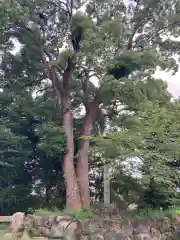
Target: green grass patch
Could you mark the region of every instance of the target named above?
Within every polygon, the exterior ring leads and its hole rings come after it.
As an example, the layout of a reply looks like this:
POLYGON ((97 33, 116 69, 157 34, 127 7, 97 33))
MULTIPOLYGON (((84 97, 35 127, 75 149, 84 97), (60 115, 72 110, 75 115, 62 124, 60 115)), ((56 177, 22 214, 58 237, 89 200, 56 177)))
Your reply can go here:
POLYGON ((64 213, 63 212, 56 208, 49 209, 47 208, 40 208, 42 209, 35 210, 35 215, 40 216, 57 216, 64 215, 64 213))
POLYGON ((69 212, 69 215, 73 217, 74 219, 81 220, 87 220, 85 219, 90 220, 95 219, 95 217, 90 209, 82 208, 84 209, 82 209, 79 211, 69 212))
POLYGON ((180 215, 180 208, 170 208, 164 211, 162 210, 163 211, 158 210, 154 210, 150 208, 146 208, 148 209, 138 209, 134 211, 128 212, 127 215, 129 218, 141 219, 158 218, 169 217, 167 218, 174 220, 172 219, 176 219, 176 216, 180 215))
POLYGON ((60 211, 60 210, 56 208, 51 209, 51 210, 46 208, 43 208, 39 209, 35 211, 35 215, 40 216, 59 216, 68 215, 75 219, 83 220, 86 219, 94 219, 95 217, 90 209, 86 209, 84 208, 78 211, 73 211, 73 212, 65 210, 64 211, 60 211))
POLYGON ((9 228, 10 224, 8 223, 0 223, 0 230, 5 230, 9 228))
POLYGON ((0 237, 3 237, 4 234, 8 232, 9 232, 9 230, 10 224, 8 223, 0 223, 0 237))

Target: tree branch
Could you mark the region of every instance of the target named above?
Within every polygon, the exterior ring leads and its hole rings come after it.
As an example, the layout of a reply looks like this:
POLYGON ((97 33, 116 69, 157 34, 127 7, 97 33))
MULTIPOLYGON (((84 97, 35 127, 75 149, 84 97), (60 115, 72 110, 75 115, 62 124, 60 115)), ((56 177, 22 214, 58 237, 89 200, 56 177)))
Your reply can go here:
POLYGON ((63 92, 66 92, 66 94, 69 90, 69 85, 71 77, 73 66, 73 61, 71 57, 69 57, 67 62, 67 66, 63 74, 63 79, 62 84, 63 92))
POLYGON ((53 89, 52 88, 51 86, 48 86, 42 89, 37 90, 36 92, 39 93, 40 91, 40 93, 49 89, 53 89))
POLYGON ((56 95, 57 95, 58 99, 61 99, 61 97, 63 93, 63 88, 62 90, 60 79, 59 79, 60 77, 56 71, 55 67, 50 67, 48 71, 49 73, 49 78, 51 79, 54 90, 56 95))
POLYGON ((81 80, 82 88, 83 92, 83 96, 82 99, 85 107, 87 110, 88 105, 87 107, 88 103, 87 94, 88 93, 87 89, 88 81, 88 74, 86 70, 85 71, 85 78, 83 81, 81 77, 81 80))
POLYGON ((137 24, 134 28, 133 32, 129 39, 127 46, 127 50, 128 50, 132 49, 133 39, 139 27, 139 24, 137 24))
MULTIPOLYGON (((129 39, 127 46, 127 50, 130 50, 132 47, 133 39, 140 25, 140 22, 136 23, 132 32, 132 34, 129 39)), ((134 12, 135 13, 133 19, 135 19, 136 15, 139 10, 140 0, 135 1, 137 2, 134 12)), ((132 21, 133 23, 133 20, 132 21)))
POLYGON ((44 53, 42 53, 42 61, 44 65, 45 65, 47 69, 44 70, 47 70, 47 76, 52 82, 53 87, 56 95, 57 95, 58 99, 62 99, 61 98, 60 94, 61 96, 63 92, 62 86, 61 88, 61 80, 56 68, 58 67, 56 66, 49 66, 48 61, 47 63, 46 56, 50 57, 49 58, 50 61, 52 58, 51 56, 46 49, 44 49, 44 53))

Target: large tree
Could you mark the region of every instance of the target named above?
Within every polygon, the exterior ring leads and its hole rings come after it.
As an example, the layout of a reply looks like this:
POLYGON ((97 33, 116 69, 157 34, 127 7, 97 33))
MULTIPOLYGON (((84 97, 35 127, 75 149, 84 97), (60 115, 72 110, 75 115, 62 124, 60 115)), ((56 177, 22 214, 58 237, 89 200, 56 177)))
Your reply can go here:
POLYGON ((11 89, 3 88, 3 90, 0 94, 0 113, 1 133, 0 140, 1 144, 0 149, 0 184, 1 188, 0 199, 0 214, 11 214, 16 211, 25 211, 28 207, 33 208, 37 208, 43 206, 47 206, 54 205, 62 208, 65 204, 65 183, 63 177, 63 171, 60 162, 62 162, 65 148, 65 139, 60 124, 58 112, 56 107, 56 103, 54 99, 52 90, 48 89, 44 92, 44 94, 35 98, 32 95, 31 89, 23 88, 17 83, 16 86, 11 89), (35 192, 35 196, 31 194, 35 192))
POLYGON ((66 179, 67 208, 74 209, 90 206, 89 181, 88 177, 89 163, 88 159, 89 145, 89 138, 95 121, 105 113, 111 116, 119 103, 125 105, 129 103, 125 97, 128 84, 135 84, 139 81, 146 79, 147 75, 153 73, 158 65, 164 69, 169 68, 177 69, 171 54, 179 52, 179 43, 168 38, 164 40, 164 36, 172 35, 177 36, 179 29, 178 13, 180 5, 178 0, 165 1, 141 0, 131 1, 127 7, 121 0, 101 1, 92 0, 88 2, 72 0, 71 1, 45 0, 28 1, 24 0, 10 0, 0 2, 1 32, 1 46, 4 54, 2 64, 4 85, 10 85, 16 81, 21 81, 26 77, 26 81, 21 84, 37 86, 45 79, 50 79, 59 110, 59 115, 63 122, 64 131, 66 136, 66 149, 64 157, 63 166, 66 179), (76 132, 73 127, 74 109, 82 109, 83 104, 85 111, 81 123, 81 129, 76 132), (14 56, 8 50, 12 47, 8 40, 14 37, 23 45, 20 53, 14 56), (77 152, 74 149, 74 135, 79 137, 77 152), (10 73, 12 77, 10 83, 5 82, 10 73), (66 46, 65 51, 59 51, 65 42, 66 46), (75 169, 74 162, 77 158, 77 168, 75 169), (86 9, 83 14, 81 11, 82 7, 86 9), (92 84, 94 79, 97 84, 92 84))
POLYGON ((162 208, 166 209, 172 206, 179 204, 179 194, 177 190, 179 186, 179 181, 180 177, 179 172, 179 152, 180 148, 179 141, 179 131, 180 127, 179 116, 179 101, 175 102, 167 102, 167 104, 162 106, 158 101, 154 102, 144 101, 139 106, 135 113, 130 115, 126 111, 116 121, 116 128, 120 126, 121 132, 113 131, 113 128, 108 132, 104 138, 100 137, 95 137, 94 139, 99 147, 98 150, 102 154, 103 158, 109 160, 112 169, 111 176, 111 181, 112 193, 116 195, 116 199, 122 197, 129 203, 134 202, 138 204, 140 208, 145 207, 145 208, 150 207, 155 209, 162 208), (132 166, 127 163, 132 163, 132 166))

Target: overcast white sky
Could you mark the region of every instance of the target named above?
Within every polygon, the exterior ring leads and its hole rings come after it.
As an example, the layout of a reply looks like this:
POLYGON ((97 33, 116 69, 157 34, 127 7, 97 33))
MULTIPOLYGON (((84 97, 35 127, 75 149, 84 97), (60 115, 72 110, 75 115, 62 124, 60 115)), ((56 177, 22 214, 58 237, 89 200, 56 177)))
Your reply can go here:
POLYGON ((161 71, 157 71, 155 75, 155 77, 160 78, 166 81, 167 81, 168 85, 168 89, 171 94, 172 94, 174 98, 176 98, 180 97, 180 70, 174 75, 173 76, 170 72, 168 73, 161 71))

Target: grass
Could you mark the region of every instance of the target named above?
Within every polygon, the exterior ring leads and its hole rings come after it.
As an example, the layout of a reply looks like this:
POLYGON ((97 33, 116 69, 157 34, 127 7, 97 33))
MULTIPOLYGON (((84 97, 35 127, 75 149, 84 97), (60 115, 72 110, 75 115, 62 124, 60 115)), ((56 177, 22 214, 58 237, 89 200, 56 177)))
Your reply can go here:
POLYGON ((50 210, 46 208, 42 208, 37 210, 36 209, 35 214, 38 216, 60 216, 67 215, 71 216, 75 219, 83 220, 84 219, 93 219, 95 218, 93 214, 90 209, 82 209, 79 211, 70 212, 66 210, 62 211, 58 210, 60 209, 54 208, 51 210, 50 210))
POLYGON ((43 217, 48 216, 55 216, 64 215, 64 213, 58 209, 57 208, 53 208, 52 210, 46 208, 43 208, 39 209, 35 211, 35 215, 40 216, 45 216, 43 217))
MULTIPOLYGON (((180 215, 180 208, 174 207, 175 208, 170 208, 167 210, 166 211, 154 210, 150 208, 142 209, 140 209, 133 211, 126 212, 124 216, 124 219, 143 219, 156 218, 160 218, 167 217, 171 219, 175 219, 177 215, 180 215)), ((68 215, 74 218, 75 219, 81 220, 88 219, 95 219, 95 217, 90 209, 82 209, 79 211, 69 212, 66 210, 64 210, 62 211, 56 208, 54 208, 50 210, 46 208, 42 208, 35 211, 35 214, 39 216, 59 216, 68 215)))
POLYGON ((4 234, 8 232, 9 226, 9 224, 7 223, 0 223, 0 238, 4 236, 4 234))
POLYGON ((70 212, 69 215, 76 219, 81 220, 90 219, 88 220, 95 219, 95 217, 90 209, 83 208, 85 209, 81 209, 81 211, 70 212))
POLYGON ((130 218, 141 219, 158 218, 168 217, 170 219, 175 219, 176 217, 176 216, 180 215, 180 208, 177 208, 173 207, 175 208, 170 208, 164 211, 156 210, 150 209, 152 208, 142 209, 136 210, 128 213, 127 216, 130 218))
POLYGON ((4 230, 8 228, 10 224, 8 223, 0 223, 0 230, 4 230))

